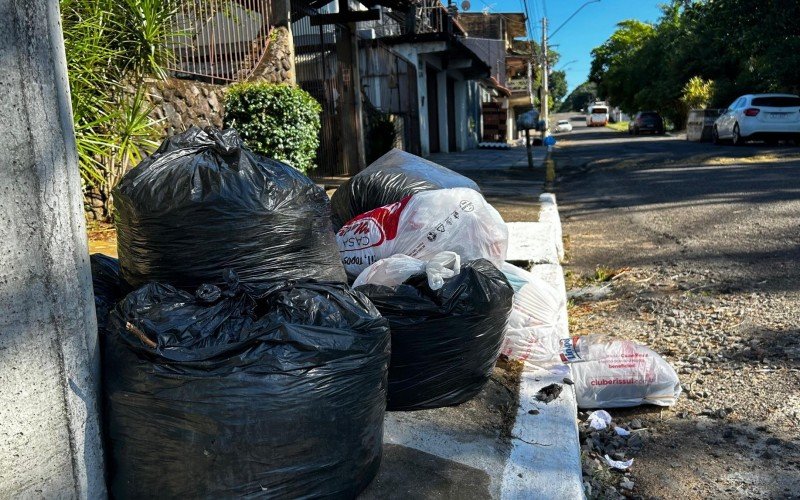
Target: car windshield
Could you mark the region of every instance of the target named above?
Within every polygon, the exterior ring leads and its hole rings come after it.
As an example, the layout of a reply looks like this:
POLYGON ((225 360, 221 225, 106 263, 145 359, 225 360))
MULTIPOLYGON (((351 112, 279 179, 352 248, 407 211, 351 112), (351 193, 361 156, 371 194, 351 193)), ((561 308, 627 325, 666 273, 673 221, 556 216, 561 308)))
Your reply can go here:
POLYGON ((752 106, 778 107, 800 107, 800 97, 792 96, 768 96, 766 97, 756 97, 752 99, 752 106))
POLYGON ((570 123, 566 120, 560 120, 562 121, 558 121, 558 123, 559 125, 564 124, 568 124, 570 123))
POLYGON ((657 113, 651 112, 647 112, 649 113, 642 113, 641 116, 643 118, 649 118, 656 119, 659 117, 657 113))
POLYGON ((592 110, 592 114, 605 114, 607 113, 607 109, 605 108, 595 108, 592 110))

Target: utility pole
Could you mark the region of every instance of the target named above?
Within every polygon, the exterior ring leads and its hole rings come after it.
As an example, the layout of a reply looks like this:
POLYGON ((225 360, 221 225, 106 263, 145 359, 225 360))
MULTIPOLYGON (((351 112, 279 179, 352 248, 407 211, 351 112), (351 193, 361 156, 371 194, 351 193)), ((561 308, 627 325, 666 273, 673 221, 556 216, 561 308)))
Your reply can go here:
POLYGON ((0 498, 40 498, 63 497, 89 499, 106 498, 101 445, 98 396, 100 373, 97 331, 82 196, 58 0, 0 0, 0 48, 0 87, 4 92, 0 104, 0 126, 4 132, 0 160, 0 208, 4 216, 0 229, 0 404, 0 498))
POLYGON ((544 122, 544 128, 542 132, 542 136, 543 138, 547 136, 549 132, 549 98, 548 100, 549 92, 549 74, 548 51, 547 28, 547 17, 542 17, 542 39, 543 61, 542 87, 540 109, 541 107, 541 118, 544 122))

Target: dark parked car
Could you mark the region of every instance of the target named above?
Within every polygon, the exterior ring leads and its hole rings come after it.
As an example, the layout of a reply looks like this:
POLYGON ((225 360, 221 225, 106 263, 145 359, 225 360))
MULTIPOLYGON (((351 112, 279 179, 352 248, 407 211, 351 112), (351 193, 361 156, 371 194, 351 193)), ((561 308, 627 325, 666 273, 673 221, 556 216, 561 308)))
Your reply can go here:
POLYGON ((664 134, 665 131, 663 118, 656 112, 652 111, 644 111, 637 113, 633 120, 630 121, 628 127, 628 133, 632 135, 639 135, 643 132, 647 132, 655 134, 664 134))

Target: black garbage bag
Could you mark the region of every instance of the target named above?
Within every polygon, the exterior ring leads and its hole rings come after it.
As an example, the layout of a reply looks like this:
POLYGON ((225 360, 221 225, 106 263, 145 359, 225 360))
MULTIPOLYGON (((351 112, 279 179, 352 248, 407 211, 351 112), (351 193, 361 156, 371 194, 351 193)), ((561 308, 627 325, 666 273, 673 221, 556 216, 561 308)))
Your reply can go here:
POLYGON ((380 463, 389 353, 389 324, 362 294, 351 291, 345 284, 280 282, 262 287, 202 285, 194 295, 165 284, 151 283, 129 294, 112 312, 104 352, 104 398, 110 446, 110 491, 115 498, 263 498, 355 497, 375 476, 380 463))
POLYGON ((408 196, 417 192, 437 189, 466 187, 480 192, 478 185, 470 179, 447 168, 425 159, 395 148, 391 150, 343 184, 335 191, 331 198, 334 225, 337 230, 353 218, 370 210, 397 202, 408 196))
POLYGON ((462 265, 459 275, 446 279, 443 287, 438 290, 431 290, 425 275, 413 276, 397 287, 378 285, 366 285, 356 288, 367 296, 390 323, 392 342, 389 376, 388 410, 412 410, 434 408, 460 404, 477 395, 489 379, 500 350, 508 317, 512 306, 513 290, 504 275, 487 260, 480 259, 462 265))
POLYGON ((122 297, 122 291, 120 283, 120 270, 118 260, 103 254, 95 253, 90 256, 90 264, 91 270, 98 330, 102 332, 106 327, 110 311, 114 308, 116 304, 122 297))
POLYGON ((119 256, 123 280, 134 288, 151 281, 168 283, 190 291, 204 283, 223 284, 219 281, 222 269, 234 269, 243 281, 253 283, 279 279, 346 280, 330 221, 330 203, 324 190, 294 168, 251 151, 245 147, 235 130, 200 129, 193 127, 186 132, 167 139, 155 153, 125 175, 114 191, 119 256))

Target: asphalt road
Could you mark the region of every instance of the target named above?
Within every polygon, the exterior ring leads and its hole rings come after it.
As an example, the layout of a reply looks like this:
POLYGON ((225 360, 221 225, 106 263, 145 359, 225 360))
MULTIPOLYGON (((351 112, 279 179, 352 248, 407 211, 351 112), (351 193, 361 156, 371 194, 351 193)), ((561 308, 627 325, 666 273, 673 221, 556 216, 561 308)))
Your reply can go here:
POLYGON ((589 454, 583 471, 595 494, 609 485, 617 490, 600 493, 613 498, 618 492, 649 498, 796 498, 800 493, 800 189, 800 148, 793 146, 720 146, 687 142, 683 136, 632 137, 609 129, 587 129, 576 119, 573 133, 559 135, 557 190, 568 248, 567 279, 574 289, 591 283, 598 267, 622 274, 610 283, 612 294, 601 299, 577 300, 570 312, 573 333, 606 333, 643 342, 664 356, 677 370, 685 391, 677 405, 664 411, 652 407, 610 411, 622 424, 634 418, 643 421, 644 449, 620 451, 636 460, 628 478, 636 486, 631 490, 622 488, 621 475, 604 473, 604 467, 589 454))
POLYGON ((582 265, 634 265, 658 260, 678 262, 720 271, 731 285, 768 291, 797 293, 800 289, 800 148, 789 146, 767 147, 758 144, 739 147, 687 142, 683 136, 630 136, 607 129, 579 126, 570 134, 564 134, 561 143, 568 154, 565 163, 559 166, 560 181, 557 187, 567 225, 582 221, 604 223, 622 218, 625 223, 607 230, 619 237, 582 256, 587 259, 582 265), (658 246, 645 252, 638 251, 637 243, 654 243, 658 246), (603 248, 617 250, 610 256, 603 248))

